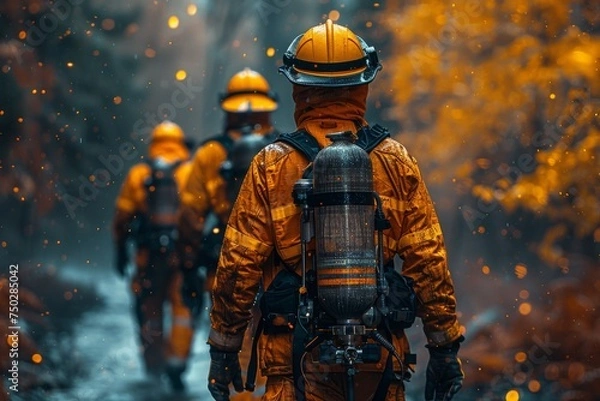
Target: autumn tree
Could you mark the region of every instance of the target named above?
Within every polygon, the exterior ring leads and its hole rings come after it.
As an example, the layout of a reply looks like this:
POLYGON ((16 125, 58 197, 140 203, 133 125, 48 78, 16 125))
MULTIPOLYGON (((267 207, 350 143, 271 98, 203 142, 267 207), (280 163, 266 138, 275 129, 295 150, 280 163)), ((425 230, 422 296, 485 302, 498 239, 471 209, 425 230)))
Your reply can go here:
POLYGON ((600 234, 596 230, 600 223, 598 161, 600 145, 598 114, 600 106, 600 84, 597 78, 600 43, 598 32, 598 10, 592 12, 593 2, 530 1, 489 2, 461 1, 450 4, 442 1, 426 1, 391 13, 385 25, 394 33, 392 68, 390 94, 397 104, 391 111, 403 125, 402 140, 420 156, 431 186, 442 185, 472 198, 468 203, 446 207, 460 207, 464 220, 474 233, 484 233, 492 220, 488 215, 499 209, 511 215, 534 214, 536 225, 542 224, 544 228, 537 252, 548 264, 565 266, 564 254, 575 250, 593 258, 598 253, 591 244, 600 234), (585 241, 587 248, 573 249, 579 241, 585 241))
POLYGON ((97 233, 110 213, 119 171, 110 174, 99 158, 117 152, 119 139, 128 137, 143 95, 134 77, 140 65, 134 54, 125 51, 126 42, 139 28, 140 8, 116 9, 90 2, 67 2, 47 3, 33 0, 25 2, 7 2, 2 6, 1 79, 7 92, 0 105, 0 136, 4 144, 1 157, 3 181, 1 204, 8 217, 3 226, 3 247, 13 259, 48 262, 62 255, 64 262, 70 249, 81 248, 87 238, 93 243, 98 241, 97 233))
MULTIPOLYGON (((463 311, 473 313, 482 311, 468 301, 487 296, 473 290, 473 284, 486 282, 468 272, 470 267, 491 278, 496 273, 495 289, 529 296, 534 311, 560 300, 549 296, 545 280, 573 277, 583 291, 593 291, 599 280, 597 272, 600 236, 600 118, 600 9, 595 1, 480 1, 462 0, 451 2, 429 0, 418 2, 391 2, 387 6, 384 24, 392 39, 387 48, 387 85, 378 92, 393 99, 393 106, 386 111, 398 120, 401 127, 399 138, 418 159, 442 214, 451 224, 445 225, 450 251, 454 256, 455 269, 469 289, 463 299, 463 311), (528 275, 536 277, 527 291, 525 281, 516 282, 528 275)), ((576 323, 576 327, 586 327, 598 317, 596 313, 570 315, 566 312, 550 324, 528 308, 513 310, 508 301, 496 295, 496 302, 488 298, 490 311, 497 307, 504 316, 531 317, 530 326, 558 338, 564 336, 555 327, 576 323)), ((514 338, 514 351, 523 350, 531 336, 522 334, 523 320, 510 319, 502 324, 514 338)), ((589 358, 590 347, 577 354, 583 371, 587 374, 598 369, 598 363, 589 358)), ((497 323, 490 321, 483 341, 492 341, 490 351, 500 353, 490 333, 497 323)), ((557 388, 577 388, 573 380, 566 378, 557 388)), ((592 399, 593 387, 588 384, 581 399, 592 399)), ((582 306, 572 299, 574 311, 582 306)), ((559 353, 567 353, 561 341, 559 353)), ((502 367, 490 371, 503 374, 502 367)), ((515 385, 512 374, 508 377, 510 384, 515 385)), ((526 389, 530 381, 519 383, 526 389)), ((542 379, 556 382, 542 374, 542 379)))

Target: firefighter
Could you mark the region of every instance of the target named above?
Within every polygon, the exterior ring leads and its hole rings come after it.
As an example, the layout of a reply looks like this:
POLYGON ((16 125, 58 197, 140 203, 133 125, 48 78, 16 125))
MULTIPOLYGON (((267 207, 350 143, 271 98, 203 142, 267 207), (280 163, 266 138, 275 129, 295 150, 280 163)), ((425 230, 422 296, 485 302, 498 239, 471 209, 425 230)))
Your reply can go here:
POLYGON ((243 137, 236 141, 228 155, 227 160, 221 164, 220 170, 220 174, 225 183, 226 196, 231 205, 234 203, 239 192, 242 182, 254 156, 261 150, 274 140, 276 136, 270 135, 251 134, 243 137))
MULTIPOLYGON (((228 155, 227 159, 221 166, 220 173, 224 180, 225 184, 227 199, 233 204, 237 198, 242 182, 254 156, 263 148, 274 140, 274 136, 270 135, 251 134, 244 136, 236 141, 228 155)), ((259 324, 260 312, 255 303, 252 313, 253 320, 251 321, 245 334, 244 342, 247 346, 240 354, 240 361, 243 367, 248 366, 251 356, 252 350, 251 346, 254 335, 259 324)), ((256 385, 259 390, 254 394, 247 392, 233 395, 230 401, 246 401, 259 400, 261 391, 264 391, 265 380, 261 378, 256 385)), ((221 232, 214 242, 219 244, 219 251, 223 236, 221 232)))
POLYGON ((193 330, 190 310, 183 302, 181 295, 182 275, 179 269, 180 260, 175 245, 178 235, 176 226, 179 203, 179 190, 189 174, 189 166, 183 163, 190 158, 190 146, 181 127, 171 121, 163 121, 152 130, 148 152, 148 160, 132 167, 123 184, 116 202, 116 210, 113 222, 113 234, 116 251, 116 269, 119 276, 125 277, 128 261, 128 240, 133 240, 136 248, 135 262, 136 268, 131 285, 135 300, 135 311, 139 332, 139 339, 146 371, 151 377, 159 377, 165 372, 174 391, 183 391, 185 386, 181 377, 185 370, 193 338, 193 330), (164 330, 163 306, 168 303, 170 307, 171 332, 167 334, 164 330))
MULTIPOLYGON (((456 311, 456 300, 439 221, 416 162, 398 142, 377 125, 370 126, 365 119, 368 86, 381 68, 376 51, 347 28, 328 20, 323 24, 312 27, 293 41, 284 55, 280 70, 293 85, 294 115, 299 135, 323 149, 330 144, 329 134, 349 131, 352 136, 374 144, 367 155, 372 165, 372 182, 390 226, 383 231, 381 258, 388 267, 397 255, 402 260, 401 273, 413 282, 412 286, 418 300, 415 314, 421 318, 430 356, 426 371, 425 400, 450 400, 462 385, 463 373, 457 354, 462 337, 456 311)), ((208 339, 211 359, 207 387, 216 401, 229 400, 230 384, 238 392, 243 389, 238 357, 257 291, 261 285, 266 289, 263 299, 284 271, 291 281, 296 280, 305 264, 316 251, 313 240, 304 245, 305 232, 301 228, 305 214, 294 198, 295 186, 310 167, 306 154, 286 141, 277 140, 259 153, 253 160, 232 210, 225 233, 212 292, 211 327, 208 339)), ((315 400, 372 399, 403 400, 407 365, 411 364, 408 341, 401 326, 392 326, 392 346, 382 351, 378 362, 354 366, 321 365, 307 345, 299 359, 295 351, 302 314, 289 315, 288 320, 283 319, 282 331, 261 334, 258 345, 260 370, 267 378, 264 400, 315 400), (390 354, 394 355, 393 366, 389 366, 390 354)), ((277 309, 295 296, 287 297, 264 302, 277 309)), ((309 282, 296 293, 312 292, 309 282)), ((343 223, 350 224, 353 219, 348 217, 343 223)), ((332 233, 332 240, 342 233, 332 233)), ((396 313, 387 313, 386 320, 396 313)), ((331 202, 326 197, 320 202, 331 202)))
POLYGON ((276 135, 276 131, 271 121, 271 114, 278 108, 277 96, 272 92, 266 79, 259 73, 249 68, 245 68, 232 76, 228 82, 226 93, 220 96, 220 105, 225 114, 225 122, 223 132, 204 141, 198 148, 191 162, 191 172, 183 191, 179 226, 180 238, 179 247, 183 256, 182 267, 184 274, 183 296, 187 304, 194 310, 201 308, 204 288, 209 289, 214 275, 223 231, 228 218, 233 200, 228 198, 226 183, 220 173, 220 167, 227 159, 229 153, 237 140, 246 135, 253 134, 269 137, 276 135), (198 288, 202 281, 197 279, 199 267, 205 267, 207 277, 203 289, 198 288))

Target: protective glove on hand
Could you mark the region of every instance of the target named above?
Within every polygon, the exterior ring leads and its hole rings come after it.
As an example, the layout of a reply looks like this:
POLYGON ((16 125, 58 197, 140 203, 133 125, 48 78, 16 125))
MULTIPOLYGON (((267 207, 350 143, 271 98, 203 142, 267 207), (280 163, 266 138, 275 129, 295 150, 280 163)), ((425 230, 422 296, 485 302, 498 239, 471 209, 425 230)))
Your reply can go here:
POLYGON ((243 392, 243 384, 241 374, 241 370, 238 352, 233 352, 221 351, 211 345, 210 351, 211 361, 208 379, 208 388, 215 401, 228 401, 230 393, 228 384, 233 383, 234 389, 238 392, 243 392))
POLYGON ((127 248, 123 246, 118 246, 116 252, 115 270, 116 270, 120 277, 124 277, 126 273, 126 270, 128 262, 128 255, 127 248))
POLYGON ((464 339, 462 336, 449 345, 438 347, 428 347, 430 356, 426 372, 425 401, 450 401, 462 387, 464 373, 462 369, 461 362, 457 355, 461 343, 464 339))

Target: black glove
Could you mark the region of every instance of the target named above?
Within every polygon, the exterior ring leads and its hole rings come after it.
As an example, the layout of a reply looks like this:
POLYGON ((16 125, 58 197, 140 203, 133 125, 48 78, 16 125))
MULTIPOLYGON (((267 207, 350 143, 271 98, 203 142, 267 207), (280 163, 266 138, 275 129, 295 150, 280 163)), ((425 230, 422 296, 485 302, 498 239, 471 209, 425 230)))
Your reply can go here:
POLYGON ((238 352, 230 352, 220 351, 211 345, 210 351, 211 361, 208 379, 208 388, 215 401, 228 401, 230 392, 228 384, 233 383, 234 389, 238 392, 243 392, 243 386, 238 352))
POLYGON ((116 270, 120 277, 124 277, 125 275, 128 262, 128 255, 127 248, 124 246, 118 246, 116 252, 115 270, 116 270))
POLYGON ((454 396, 462 387, 464 373, 461 366, 461 362, 457 355, 460 345, 464 339, 461 335, 459 339, 448 345, 439 347, 428 346, 430 357, 427 368, 426 374, 425 401, 450 401, 454 396))
POLYGON ((181 289, 182 300, 185 306, 189 308, 193 316, 197 316, 200 314, 203 307, 204 293, 204 280, 198 273, 197 269, 186 269, 183 274, 183 281, 181 289))

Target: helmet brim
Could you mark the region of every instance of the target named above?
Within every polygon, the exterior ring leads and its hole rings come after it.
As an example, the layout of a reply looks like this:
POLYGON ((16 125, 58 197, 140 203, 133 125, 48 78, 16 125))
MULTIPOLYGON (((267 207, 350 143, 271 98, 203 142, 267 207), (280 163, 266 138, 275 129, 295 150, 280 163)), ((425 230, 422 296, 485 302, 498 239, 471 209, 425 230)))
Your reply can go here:
POLYGON ((291 82, 298 85, 308 86, 329 87, 335 87, 354 86, 367 84, 373 81, 378 73, 383 67, 379 64, 373 67, 369 66, 359 73, 350 75, 332 76, 320 76, 303 72, 296 69, 292 66, 281 65, 278 70, 291 82))
POLYGON ((222 101, 221 107, 224 111, 232 113, 263 112, 271 112, 276 110, 278 106, 277 102, 269 97, 261 94, 241 94, 237 95, 233 95, 229 96, 222 101))

